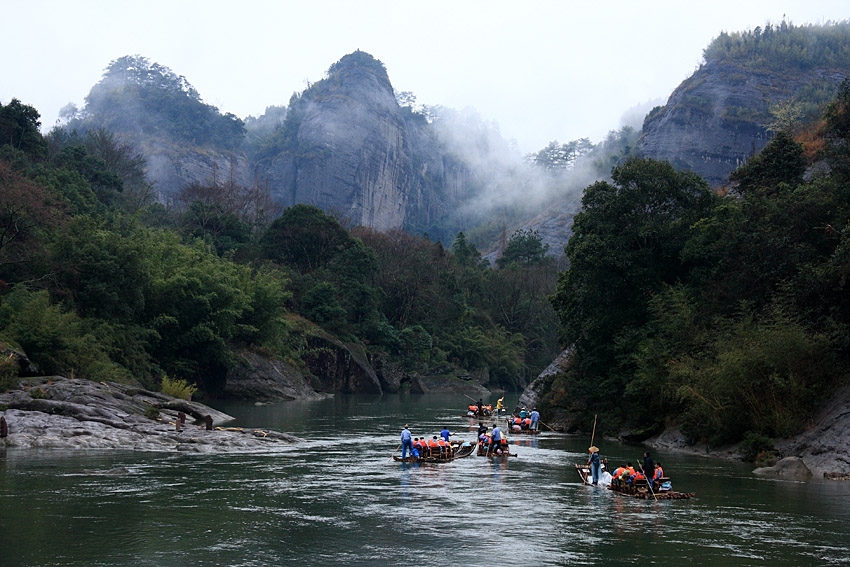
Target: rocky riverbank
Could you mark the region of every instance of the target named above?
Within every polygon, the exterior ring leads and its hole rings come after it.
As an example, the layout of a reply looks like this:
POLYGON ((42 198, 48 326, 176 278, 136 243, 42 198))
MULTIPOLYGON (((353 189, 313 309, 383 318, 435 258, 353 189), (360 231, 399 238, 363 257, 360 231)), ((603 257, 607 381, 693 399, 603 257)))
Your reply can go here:
POLYGON ((0 448, 120 449, 125 450, 212 453, 278 451, 300 440, 280 432, 242 427, 231 427, 234 418, 197 402, 192 402, 136 387, 114 383, 101 383, 54 376, 21 379, 19 388, 0 394, 0 414, 8 427, 6 437, 0 437, 0 448), (181 414, 185 416, 185 422, 177 426, 181 414))
MULTIPOLYGON (((850 386, 845 386, 834 393, 830 400, 813 420, 813 425, 805 431, 791 438, 776 441, 774 447, 780 459, 775 466, 758 468, 753 472, 759 475, 801 480, 814 477, 835 480, 845 480, 850 478, 850 386)), ((729 459, 741 459, 737 445, 723 448, 711 448, 688 445, 679 430, 669 430, 656 437, 647 440, 646 444, 656 448, 729 459)))

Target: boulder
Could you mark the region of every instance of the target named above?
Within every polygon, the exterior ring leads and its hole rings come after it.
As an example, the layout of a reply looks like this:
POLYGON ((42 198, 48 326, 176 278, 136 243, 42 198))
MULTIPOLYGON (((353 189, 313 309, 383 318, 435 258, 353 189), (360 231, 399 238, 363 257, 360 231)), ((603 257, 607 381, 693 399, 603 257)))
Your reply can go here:
POLYGON ((799 457, 786 457, 777 462, 775 466, 758 468, 753 471, 753 474, 761 476, 774 476, 791 480, 809 480, 812 476, 812 472, 799 457))
POLYGON ((14 348, 0 339, 0 363, 10 363, 14 365, 18 376, 25 377, 36 376, 40 374, 36 365, 32 362, 23 351, 14 348))

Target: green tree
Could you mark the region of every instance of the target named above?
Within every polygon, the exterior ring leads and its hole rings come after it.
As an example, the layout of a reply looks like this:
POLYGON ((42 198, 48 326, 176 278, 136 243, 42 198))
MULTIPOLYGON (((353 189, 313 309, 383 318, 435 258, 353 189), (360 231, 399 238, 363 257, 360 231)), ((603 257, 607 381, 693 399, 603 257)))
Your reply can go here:
POLYGON ((47 150, 47 143, 39 132, 40 120, 40 115, 35 108, 24 104, 14 97, 6 106, 0 104, 0 145, 8 144, 35 158, 43 157, 47 150))
POLYGON ((625 387, 633 376, 632 355, 641 329, 648 319, 648 305, 652 295, 686 275, 691 267, 680 260, 680 254, 690 235, 693 224, 710 213, 715 200, 705 181, 692 173, 678 172, 667 162, 633 158, 612 171, 612 183, 599 181, 587 188, 582 201, 582 210, 574 219, 573 234, 566 249, 571 265, 559 278, 558 288, 552 299, 561 321, 566 342, 575 346, 580 379, 595 387, 586 389, 592 401, 610 406, 625 393, 625 387))
POLYGON ((306 274, 326 265, 338 254, 352 244, 352 238, 336 219, 315 206, 303 204, 299 204, 285 210, 282 215, 271 224, 261 238, 261 244, 265 257, 291 266, 306 274))

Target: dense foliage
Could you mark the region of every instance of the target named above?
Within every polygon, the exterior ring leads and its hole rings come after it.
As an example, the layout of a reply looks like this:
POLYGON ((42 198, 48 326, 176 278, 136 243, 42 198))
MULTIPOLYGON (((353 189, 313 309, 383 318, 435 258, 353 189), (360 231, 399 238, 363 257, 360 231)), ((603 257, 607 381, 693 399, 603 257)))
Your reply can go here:
MULTIPOLYGON (((163 383, 197 387, 209 394, 221 390, 241 348, 288 360, 307 372, 307 336, 319 329, 411 371, 463 375, 473 372, 488 373, 492 384, 519 387, 551 360, 557 349, 557 318, 545 297, 553 291, 557 273, 538 234, 524 230, 511 238, 495 271, 461 232, 449 251, 441 244, 400 232, 384 234, 361 228, 349 231, 333 217, 310 205, 298 205, 280 212, 266 191, 227 183, 213 186, 189 185, 176 195, 169 208, 152 201, 151 187, 144 178, 144 161, 131 144, 106 130, 55 130, 46 138, 39 133, 38 111, 14 99, 0 110, 0 339, 24 350, 43 372, 104 380, 135 381, 153 388, 163 383)), ((149 80, 158 85, 165 76, 176 90, 183 83, 155 68, 149 80)))
POLYGON ((110 63, 100 80, 87 95, 85 108, 75 116, 72 112, 70 127, 78 130, 103 129, 113 132, 137 132, 149 137, 157 137, 197 145, 213 145, 224 148, 235 148, 241 145, 245 132, 243 121, 229 113, 222 115, 217 108, 202 101, 198 93, 183 76, 179 76, 166 67, 140 56, 124 56, 110 63))
POLYGON ((553 301, 562 320, 565 340, 576 348, 573 367, 553 381, 546 403, 576 414, 600 411, 609 429, 627 425, 646 434, 676 421, 691 439, 717 444, 754 436, 783 437, 802 430, 834 387, 848 382, 847 366, 850 311, 848 300, 850 194, 847 190, 850 134, 850 84, 846 80, 826 112, 824 128, 804 134, 803 139, 821 138, 822 151, 808 158, 805 149, 788 133, 777 134, 760 153, 733 173, 731 191, 713 195, 699 178, 651 160, 631 160, 614 169, 612 183, 600 182, 588 187, 567 248, 571 268, 562 274, 553 301))

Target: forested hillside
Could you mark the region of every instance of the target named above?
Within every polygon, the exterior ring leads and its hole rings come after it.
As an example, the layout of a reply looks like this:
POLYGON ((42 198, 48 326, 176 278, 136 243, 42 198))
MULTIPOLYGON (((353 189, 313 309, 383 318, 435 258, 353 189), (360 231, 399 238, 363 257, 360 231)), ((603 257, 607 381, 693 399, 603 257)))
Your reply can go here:
POLYGON ((850 322, 848 295, 850 210, 850 81, 845 80, 818 124, 795 134, 780 130, 760 153, 733 172, 731 189, 718 193, 694 173, 679 172, 666 162, 633 158, 614 168, 611 182, 597 182, 586 189, 567 249, 571 267, 561 274, 553 300, 562 322, 565 342, 575 346, 571 369, 551 380, 544 398, 547 411, 560 410, 579 420, 597 412, 607 432, 629 427, 640 438, 676 423, 691 440, 719 444, 747 439, 767 447, 769 439, 802 432, 824 400, 840 385, 847 384, 850 322))
MULTIPOLYGON (((477 374, 490 387, 517 388, 547 363, 556 351, 556 318, 545 297, 554 290, 555 266, 535 232, 520 232, 510 238, 498 270, 491 269, 461 233, 449 251, 442 244, 396 231, 381 233, 363 227, 351 232, 332 216, 308 204, 277 211, 267 192, 230 183, 188 186, 177 196, 183 206, 168 209, 156 201, 144 175, 145 160, 133 145, 101 128, 80 134, 58 130, 45 137, 40 134, 37 110, 16 100, 0 108, 0 312, 0 340, 25 352, 43 373, 128 382, 156 388, 164 376, 190 381, 211 394, 221 391, 239 352, 245 349, 287 362, 310 376, 311 362, 321 355, 310 338, 330 334, 373 359, 402 368, 408 377, 425 371, 450 377, 477 374)), ((3 368, 5 378, 18 372, 8 359, 3 368)))

